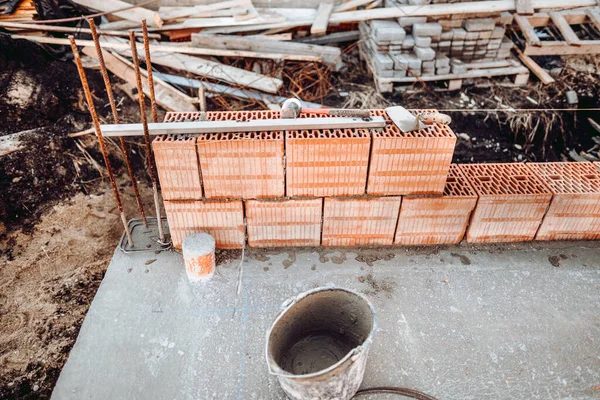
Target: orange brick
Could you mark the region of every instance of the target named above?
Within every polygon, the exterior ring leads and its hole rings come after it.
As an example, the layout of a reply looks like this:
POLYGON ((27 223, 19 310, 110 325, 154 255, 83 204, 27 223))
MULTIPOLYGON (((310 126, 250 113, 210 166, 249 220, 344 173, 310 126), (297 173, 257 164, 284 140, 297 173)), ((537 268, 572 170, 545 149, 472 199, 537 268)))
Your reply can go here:
POLYGON ((163 198, 166 200, 189 200, 202 198, 202 189, 196 151, 196 138, 188 136, 170 136, 158 136, 152 141, 152 145, 163 198))
POLYGON ((524 164, 464 164, 460 165, 461 170, 466 176, 478 195, 479 199, 467 231, 467 241, 471 243, 520 242, 533 240, 551 200, 552 194, 540 178, 535 174, 524 164))
POLYGON ((370 136, 367 129, 345 129, 343 130, 326 130, 292 131, 286 132, 286 192, 288 196, 348 196, 365 194, 370 142, 370 136))
POLYGON ((165 115, 164 122, 187 122, 204 120, 209 121, 245 121, 259 119, 280 119, 280 112, 271 110, 258 110, 256 111, 219 111, 197 112, 167 112, 165 115))
POLYGON ((282 130, 273 132, 216 133, 200 135, 198 141, 198 150, 205 194, 206 198, 251 198, 284 197, 284 138, 282 130))
POLYGON ((226 201, 165 201, 164 205, 174 248, 180 249, 184 238, 193 233, 204 232, 211 234, 215 239, 217 248, 243 248, 245 238, 243 208, 242 201, 226 201))
POLYGON ((322 246, 347 246, 370 245, 389 245, 393 243, 394 234, 401 202, 401 197, 384 197, 380 198, 325 198, 323 221, 322 246))
MULTIPOLYGON (((447 175, 452 159, 456 141, 456 137, 449 127, 437 124, 431 125, 423 129, 407 133, 403 132, 392 123, 381 131, 372 130, 372 145, 367 190, 367 194, 380 195, 443 194, 447 175)), ((373 110, 371 114, 388 117, 384 110, 373 110)), ((411 110, 415 114, 436 110, 411 110)))
POLYGON ((253 247, 315 246, 320 246, 323 199, 316 199, 269 201, 250 200, 246 201, 246 218, 248 233, 248 244, 253 247))
POLYGON ((443 195, 441 197, 405 196, 402 203, 394 244, 409 245, 457 244, 463 239, 468 223, 470 215, 477 202, 477 195, 456 164, 451 164, 443 195))
POLYGON ((600 239, 600 173, 592 163, 559 162, 555 163, 540 163, 526 164, 530 169, 539 176, 550 189, 553 194, 553 199, 536 236, 536 240, 579 240, 600 239))

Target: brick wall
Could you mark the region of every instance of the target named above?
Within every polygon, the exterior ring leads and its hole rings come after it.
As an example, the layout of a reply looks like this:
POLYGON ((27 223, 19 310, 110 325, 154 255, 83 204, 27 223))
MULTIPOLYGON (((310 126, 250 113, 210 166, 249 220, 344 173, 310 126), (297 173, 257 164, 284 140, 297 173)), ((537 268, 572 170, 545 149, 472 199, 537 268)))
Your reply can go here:
POLYGON ((179 200, 202 199, 202 188, 196 150, 196 138, 188 136, 173 136, 158 136, 152 141, 152 145, 159 179, 161 186, 162 195, 165 200, 179 200))

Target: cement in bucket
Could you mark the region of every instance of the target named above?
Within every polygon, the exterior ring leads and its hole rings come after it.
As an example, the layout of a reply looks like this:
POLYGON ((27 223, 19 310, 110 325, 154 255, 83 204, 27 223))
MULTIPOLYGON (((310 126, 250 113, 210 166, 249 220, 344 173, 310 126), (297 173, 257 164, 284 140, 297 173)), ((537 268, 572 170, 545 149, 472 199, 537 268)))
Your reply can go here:
POLYGON ((376 317, 374 309, 370 302, 362 295, 345 289, 328 287, 315 289, 302 293, 284 304, 284 310, 280 313, 267 333, 266 356, 270 373, 277 376, 281 386, 291 400, 337 399, 341 400, 350 399, 357 391, 362 381, 368 353, 376 326, 376 317))

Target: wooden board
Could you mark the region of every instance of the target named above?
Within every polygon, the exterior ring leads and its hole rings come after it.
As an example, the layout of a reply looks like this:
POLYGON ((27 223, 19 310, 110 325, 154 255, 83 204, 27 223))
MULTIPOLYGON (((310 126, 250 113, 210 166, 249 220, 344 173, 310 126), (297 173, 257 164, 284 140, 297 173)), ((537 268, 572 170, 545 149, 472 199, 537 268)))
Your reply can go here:
POLYGON ((534 10, 531 0, 516 0, 516 5, 515 3, 516 11, 519 14, 533 14, 534 10))
POLYGON ((333 10, 334 4, 334 0, 326 0, 321 2, 319 6, 317 11, 317 15, 311 27, 310 31, 311 35, 316 36, 320 36, 325 34, 327 30, 328 23, 333 10))
POLYGON ((556 81, 542 68, 532 59, 528 56, 519 51, 518 52, 518 56, 525 66, 526 66, 539 78, 541 82, 545 84, 550 84, 556 81))
POLYGON ((250 37, 232 36, 221 36, 197 34, 192 34, 192 43, 198 47, 249 51, 262 53, 270 53, 304 55, 317 57, 322 59, 325 64, 334 65, 339 61, 341 54, 341 50, 337 47, 323 46, 290 42, 282 42, 270 40, 262 40, 250 37))
MULTIPOLYGON (((155 90, 155 97, 158 105, 169 111, 195 111, 196 107, 193 104, 193 99, 161 80, 154 78, 155 90)), ((110 71, 115 75, 126 82, 135 86, 136 79, 132 63, 124 59, 103 50, 103 55, 106 67, 110 71)), ((95 49, 87 47, 81 51, 86 55, 95 59, 98 58, 95 49)), ((144 94, 149 97, 150 93, 147 80, 142 79, 142 82, 144 94)), ((147 72, 140 68, 141 74, 147 78, 147 72)))
POLYGON ((562 14, 553 11, 549 13, 551 19, 558 29, 565 40, 569 45, 578 46, 582 45, 581 44, 580 40, 577 36, 567 21, 562 14))
POLYGON ((566 41, 546 42, 542 42, 541 47, 526 46, 523 53, 530 56, 559 55, 575 55, 596 54, 600 54, 600 40, 596 40, 592 41, 582 40, 579 46, 571 46, 566 41))
MULTIPOLYGON (((366 120, 359 118, 344 118, 340 117, 322 118, 273 119, 269 120, 251 120, 243 122, 237 121, 206 121, 159 123, 148 123, 148 130, 150 135, 189 134, 194 134, 228 132, 243 132, 266 131, 321 129, 367 128, 366 129, 382 128, 386 126, 385 118, 376 116, 366 120)), ((142 124, 110 124, 101 126, 102 133, 105 137, 124 136, 143 136, 143 129, 142 124)))
POLYGON ((514 15, 514 19, 526 40, 530 45, 536 46, 540 46, 541 42, 535 32, 533 27, 529 21, 529 19, 520 15, 514 15))
POLYGON ((250 0, 232 0, 230 1, 225 1, 209 5, 200 5, 192 7, 178 7, 167 11, 162 6, 159 10, 159 15, 164 21, 198 15, 202 15, 203 13, 210 12, 238 7, 245 7, 253 4, 250 0))
MULTIPOLYGON (((163 23, 158 14, 150 10, 140 7, 129 9, 129 10, 113 13, 113 15, 123 19, 139 23, 143 20, 146 20, 148 25, 151 26, 161 27, 163 23)), ((103 12, 108 12, 128 7, 131 7, 131 4, 120 0, 73 0, 74 3, 78 4, 91 9, 103 12)))

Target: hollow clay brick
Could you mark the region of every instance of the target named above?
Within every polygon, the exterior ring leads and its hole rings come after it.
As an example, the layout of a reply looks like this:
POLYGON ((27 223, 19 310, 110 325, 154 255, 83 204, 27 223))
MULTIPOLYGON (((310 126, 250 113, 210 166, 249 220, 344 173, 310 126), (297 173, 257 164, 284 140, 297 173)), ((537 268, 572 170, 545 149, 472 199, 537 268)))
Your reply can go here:
MULTIPOLYGON (((367 190, 367 194, 378 195, 441 194, 443 193, 456 142, 456 137, 449 126, 434 124, 419 130, 405 133, 391 123, 380 131, 372 130, 372 145, 367 190)), ((373 115, 388 117, 384 110, 372 110, 373 115)), ((415 114, 434 110, 411 110, 415 114)))
POLYGON ((152 142, 153 151, 162 194, 164 200, 190 200, 202 198, 202 189, 196 151, 196 138, 188 136, 170 136, 158 136, 152 142))
POLYGON ((217 248, 242 248, 245 240, 243 206, 241 201, 164 201, 164 205, 174 248, 181 249, 184 238, 193 233, 204 232, 208 233, 214 237, 217 248))
POLYGON ((320 246, 323 198, 317 199, 287 200, 274 200, 270 201, 252 200, 246 201, 246 218, 248 234, 248 244, 252 247, 274 247, 297 246, 320 246))
POLYGON ((322 246, 352 246, 375 245, 392 245, 395 230, 402 197, 364 198, 327 198, 324 203, 322 246))
POLYGON ((206 198, 251 198, 284 197, 284 131, 273 131, 271 132, 215 133, 200 135, 198 139, 198 151, 205 194, 206 198))
POLYGON ((395 238, 395 244, 404 245, 419 245, 452 244, 458 243, 463 239, 471 213, 477 202, 477 195, 456 164, 452 164, 450 168, 443 195, 439 197, 427 196, 405 196, 401 206, 395 238))
POLYGON ((367 129, 338 129, 332 130, 286 131, 286 196, 344 196, 359 195, 365 192, 370 146, 370 136, 367 129))
POLYGON ((550 191, 540 178, 529 169, 525 164, 512 163, 510 164, 460 164, 461 169, 479 196, 478 203, 473 213, 467 233, 467 241, 471 243, 520 242, 533 240, 549 205, 552 195, 550 191))
POLYGON ((167 112, 165 115, 164 122, 185 122, 200 121, 204 120, 209 121, 244 121, 260 119, 280 119, 280 112, 272 110, 258 110, 256 111, 214 111, 202 112, 198 111, 194 112, 167 112))
POLYGON ((553 193, 553 197, 547 212, 536 236, 536 240, 587 240, 600 239, 600 173, 592 163, 574 162, 559 162, 555 163, 532 163, 526 165, 540 177, 553 193))

